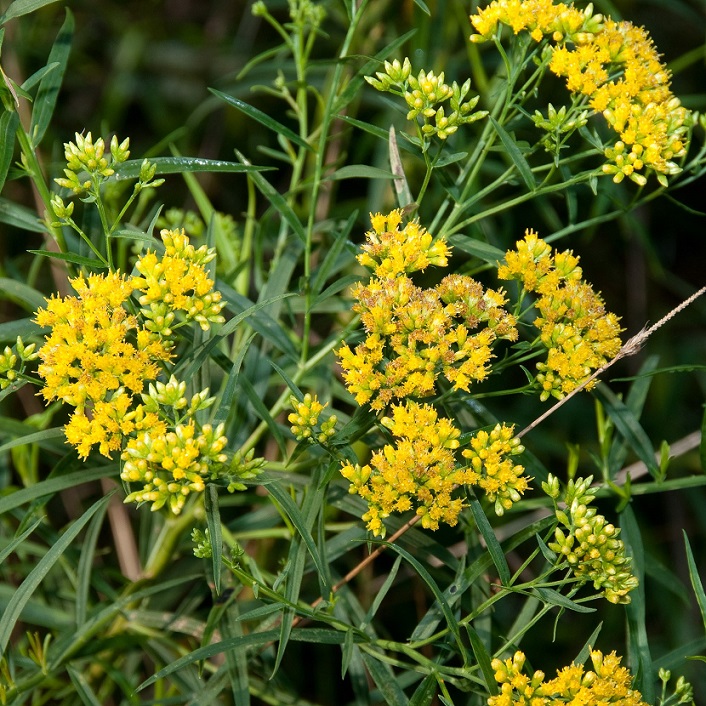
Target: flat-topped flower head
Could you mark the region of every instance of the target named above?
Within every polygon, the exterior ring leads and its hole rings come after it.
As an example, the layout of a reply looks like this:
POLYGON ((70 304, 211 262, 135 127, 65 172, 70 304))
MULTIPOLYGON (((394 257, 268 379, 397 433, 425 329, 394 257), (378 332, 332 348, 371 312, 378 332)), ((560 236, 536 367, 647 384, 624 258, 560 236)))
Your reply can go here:
POLYGON ((647 706, 639 691, 632 689, 632 677, 629 671, 620 665, 621 659, 615 652, 605 655, 600 650, 591 650, 590 657, 593 670, 586 670, 584 665, 572 664, 557 671, 556 678, 547 680, 543 671, 537 670, 530 676, 524 673, 526 658, 523 652, 517 651, 512 657, 505 660, 494 659, 491 664, 496 681, 500 687, 500 694, 490 697, 487 702, 488 706, 556 706, 563 704, 594 706, 647 706))
POLYGON ((365 234, 367 242, 361 247, 363 252, 357 258, 362 265, 370 267, 377 278, 391 278, 425 269, 430 265, 443 267, 447 265, 450 248, 444 239, 440 238, 434 241, 432 235, 415 220, 409 221, 401 228, 403 218, 401 210, 397 209, 385 215, 379 214, 370 214, 373 229, 365 234))
POLYGON ((196 321, 203 330, 208 330, 212 324, 226 321, 220 313, 225 304, 220 293, 214 290, 214 282, 209 277, 205 265, 215 257, 215 250, 202 246, 196 250, 183 230, 177 231, 162 230, 161 235, 166 250, 162 257, 150 249, 137 260, 136 267, 141 276, 133 279, 135 289, 141 293, 139 297, 143 315, 148 321, 147 328, 155 334, 164 337, 171 336, 173 327, 189 321, 196 321))
MULTIPOLYGON (((550 0, 495 0, 470 17, 477 34, 470 36, 473 42, 482 42, 491 39, 503 24, 515 33, 528 32, 535 42, 546 40, 550 48, 549 70, 565 79, 569 92, 587 97, 590 108, 603 115, 609 127, 618 134, 619 139, 604 150, 607 161, 601 169, 618 183, 627 177, 642 187, 646 184, 648 172, 653 171, 662 185, 667 186, 667 177, 682 171, 677 160, 686 154, 690 130, 695 118, 672 93, 669 87, 670 73, 662 61, 647 31, 626 21, 619 22, 593 14, 592 4, 582 11, 570 4, 554 3, 550 0)), ((546 128, 541 112, 535 123, 546 128)))
POLYGON ((525 291, 538 293, 535 305, 538 315, 532 323, 539 331, 539 340, 547 349, 547 359, 537 364, 538 373, 536 381, 540 388, 540 399, 545 400, 552 396, 561 399, 579 385, 596 370, 617 354, 621 347, 619 319, 615 314, 606 311, 603 300, 583 278, 578 258, 570 251, 552 253, 551 248, 532 231, 528 230, 524 239, 516 243, 516 249, 506 252, 505 262, 498 267, 498 278, 518 280, 525 291))

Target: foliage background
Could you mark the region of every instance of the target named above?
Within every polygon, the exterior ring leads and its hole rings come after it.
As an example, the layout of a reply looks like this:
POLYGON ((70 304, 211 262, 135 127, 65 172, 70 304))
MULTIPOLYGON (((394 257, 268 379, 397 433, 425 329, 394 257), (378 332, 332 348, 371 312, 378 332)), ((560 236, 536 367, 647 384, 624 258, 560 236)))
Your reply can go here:
MULTIPOLYGON (((250 59, 279 41, 267 24, 251 14, 249 1, 127 0, 120 2, 74 0, 69 4, 76 20, 76 38, 56 115, 45 143, 55 147, 44 159, 56 165, 63 161, 61 144, 82 130, 130 137, 133 155, 167 154, 167 144, 173 141, 181 154, 230 160, 236 148, 261 165, 275 164, 261 147, 277 147, 272 133, 217 100, 207 89, 212 86, 285 119, 277 102, 256 87, 271 84, 274 69, 268 61, 238 77, 250 59)), ((628 336, 657 319, 704 282, 706 243, 703 213, 703 183, 695 183, 611 223, 575 234, 559 243, 581 255, 585 274, 623 320, 628 336)), ((700 488, 632 499, 651 558, 647 583, 649 626, 653 652, 662 655, 699 637, 700 618, 689 585, 681 528, 686 530, 701 569, 706 565, 706 490, 700 488), (681 584, 669 580, 665 567, 677 574, 681 584)), ((368 33, 359 39, 358 54, 372 54, 413 27, 418 30, 403 49, 416 65, 445 71, 447 79, 463 80, 467 74, 468 4, 454 0, 428 0, 430 18, 409 0, 377 0, 369 13, 368 33)), ((674 74, 673 90, 688 108, 706 111, 706 6, 702 0, 596 1, 597 10, 646 26, 674 74)), ((701 426, 706 375, 697 371, 661 375, 653 381, 641 421, 653 440, 673 442, 701 426)), ((662 367, 703 363, 706 357, 706 299, 701 299, 653 336, 644 351, 611 371, 612 379, 633 375, 648 356, 657 356, 662 367)), ((47 51, 64 18, 64 7, 58 2, 9 27, 3 51, 3 66, 19 81, 44 65, 47 51)), ((566 443, 582 444, 583 461, 595 449, 592 400, 587 394, 563 408, 562 424, 532 433, 533 451, 560 475, 566 463, 566 443)), ((338 651, 322 649, 311 654, 305 649, 288 651, 285 673, 302 681, 300 692, 320 703, 341 703, 338 651)), ((358 208, 359 216, 354 235, 367 229, 367 213, 391 204, 391 195, 379 181, 345 180, 332 191, 331 213, 344 218, 358 208)), ((531 635, 547 673, 577 653, 592 617, 576 616, 553 635, 551 620, 531 635)), ((561 205, 542 203, 517 209, 484 234, 498 247, 510 246, 528 226, 548 235, 561 215, 561 205)), ((247 204, 245 176, 213 174, 198 178, 216 208, 240 220, 247 204)), ((42 247, 39 239, 0 223, 0 270, 3 276, 18 277, 30 267, 28 248, 42 247)), ((386 166, 384 146, 342 127, 342 144, 349 163, 386 166)), ((389 595, 384 620, 393 635, 420 598, 420 585, 389 595)), ((401 120, 371 88, 363 91, 358 116, 383 127, 401 120)), ((346 19, 338 3, 328 2, 327 32, 314 52, 327 58, 344 33, 346 19)), ((522 425, 535 417, 540 407, 526 397, 495 410, 522 425)), ((3 414, 20 418, 42 410, 41 403, 29 395, 2 400, 3 414)), ((173 177, 157 197, 172 206, 195 207, 182 181, 173 177)), ((702 461, 697 448, 674 462, 669 476, 699 473, 702 461)), ((706 692, 706 671, 702 662, 686 667, 699 701, 706 692)), ((32 195, 25 181, 7 185, 5 196, 32 207, 32 195)), ((7 452, 0 457, 0 488, 11 484, 14 458, 7 452)), ((0 322, 14 320, 20 310, 10 301, 0 301, 0 322)), ((207 599, 196 586, 183 601, 202 611, 207 599)), ((107 542, 100 557, 109 574, 115 569, 107 542)), ((267 2, 273 13, 285 17, 286 2, 267 2)), ((623 626, 606 619, 604 630, 622 634, 623 626)), ((59 518, 71 509, 54 504, 48 509, 59 518)), ((0 601, 8 601, 7 586, 2 586, 0 601)), ((628 388, 618 380, 612 386, 617 391, 628 388)), ((390 559, 381 559, 381 575, 390 559)))

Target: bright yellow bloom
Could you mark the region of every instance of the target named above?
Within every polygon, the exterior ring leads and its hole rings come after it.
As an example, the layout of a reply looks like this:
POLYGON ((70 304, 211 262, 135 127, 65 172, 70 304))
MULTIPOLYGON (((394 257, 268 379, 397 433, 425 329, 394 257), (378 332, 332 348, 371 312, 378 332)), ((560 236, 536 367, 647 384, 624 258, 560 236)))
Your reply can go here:
POLYGON ((470 448, 462 450, 462 455, 471 461, 463 479, 464 484, 476 485, 484 490, 489 500, 494 503, 494 508, 497 515, 501 515, 521 499, 521 495, 529 488, 529 478, 524 475, 524 467, 513 462, 511 457, 523 453, 524 449, 519 439, 513 435, 514 427, 498 424, 489 433, 483 430, 477 432, 470 441, 470 448))
POLYGON ((386 215, 378 214, 370 214, 373 230, 366 234, 368 242, 362 246, 363 252, 357 258, 360 263, 372 269, 376 277, 382 279, 391 278, 425 269, 430 265, 446 267, 450 249, 445 240, 441 238, 433 242, 432 236, 415 221, 410 221, 400 230, 402 212, 398 209, 386 215))
POLYGON ((547 360, 536 364, 539 371, 536 379, 541 391, 541 400, 547 400, 550 395, 560 399, 577 387, 594 371, 616 355, 621 348, 619 319, 614 313, 606 312, 603 300, 582 278, 582 271, 578 264, 579 258, 570 251, 552 253, 551 248, 532 231, 528 229, 524 240, 516 243, 516 250, 506 252, 505 263, 498 268, 498 278, 519 280, 526 291, 540 294, 534 305, 540 314, 533 322, 539 331, 539 339, 548 351, 547 360))
POLYGON ((573 664, 557 671, 557 677, 546 682, 544 673, 538 670, 534 672, 531 678, 522 673, 526 656, 518 650, 510 660, 493 659, 492 664, 496 680, 501 688, 501 693, 488 699, 488 706, 550 706, 567 703, 573 706, 647 706, 639 692, 631 688, 632 678, 629 671, 620 665, 621 660, 614 651, 607 656, 595 649, 590 654, 593 671, 586 671, 584 666, 573 664))
POLYGON ((441 522, 454 526, 464 504, 462 499, 451 497, 452 492, 462 479, 465 469, 457 469, 453 452, 459 445, 460 432, 448 418, 440 418, 433 406, 407 401, 406 405, 393 405, 391 417, 384 417, 382 422, 396 438, 396 443, 373 453, 370 464, 362 467, 348 463, 342 464, 341 473, 351 484, 349 492, 358 494, 368 503, 369 511, 362 516, 369 530, 376 536, 384 537, 386 532, 382 520, 394 512, 403 512, 414 508, 425 528, 436 530, 441 522))
POLYGON ((35 320, 39 325, 51 327, 51 331, 39 353, 42 362, 37 372, 46 381, 42 393, 46 400, 58 399, 74 406, 81 412, 120 388, 125 388, 132 394, 141 393, 146 380, 155 378, 159 370, 158 361, 169 359, 169 353, 158 343, 131 342, 141 331, 137 319, 122 306, 132 293, 132 284, 116 272, 105 275, 89 275, 85 280, 82 276, 70 281, 79 297, 53 297, 48 300, 46 309, 38 309, 35 320))
POLYGON ((487 290, 470 277, 459 275, 446 276, 433 290, 417 287, 407 275, 430 264, 446 265, 448 249, 443 239, 432 243, 431 236, 417 224, 408 224, 400 231, 401 211, 394 211, 386 216, 372 215, 373 230, 367 234, 368 242, 358 260, 375 268, 376 275, 367 285, 357 284, 352 293, 358 301, 353 310, 360 314, 367 336, 354 350, 345 344, 337 351, 347 388, 359 404, 370 402, 372 409, 382 410, 395 399, 430 396, 435 393, 437 376, 442 375, 457 389, 468 390, 473 382, 484 380, 489 375, 492 347, 498 338, 516 340, 515 318, 502 308, 506 301, 504 291, 487 290))
POLYGON ((196 321, 203 330, 209 330, 211 323, 222 323, 225 319, 220 313, 224 305, 220 292, 213 290, 214 282, 208 276, 205 265, 215 257, 215 251, 204 246, 195 249, 183 231, 162 230, 161 234, 165 247, 165 254, 159 258, 151 249, 137 261, 136 268, 142 276, 133 279, 134 287, 141 292, 139 299, 144 317, 148 319, 147 328, 160 336, 169 337, 178 313, 187 321, 196 321))
POLYGON ((537 43, 546 37, 558 44, 553 49, 549 67, 554 74, 565 78, 568 90, 588 97, 590 106, 598 113, 602 113, 608 124, 620 137, 605 153, 608 161, 603 167, 604 173, 612 175, 615 182, 621 182, 626 176, 640 185, 646 184, 645 170, 654 170, 661 184, 666 185, 666 176, 678 173, 680 169, 675 160, 686 154, 689 129, 694 121, 691 114, 669 90, 670 75, 646 30, 627 22, 619 22, 593 14, 590 4, 583 12, 570 5, 543 0, 495 0, 470 18, 477 33, 471 37, 472 41, 485 41, 493 36, 500 24, 511 27, 514 33, 527 30, 537 43))
POLYGON ((213 428, 209 425, 204 425, 199 432, 192 419, 188 423, 177 425, 173 431, 165 432, 163 427, 145 430, 135 438, 130 439, 122 455, 124 462, 120 478, 129 483, 141 483, 142 487, 126 496, 125 502, 151 503, 151 509, 155 511, 166 505, 175 515, 180 513, 189 495, 193 492, 202 492, 205 488, 205 481, 227 461, 227 455, 223 451, 227 444, 227 439, 223 434, 224 425, 213 428))

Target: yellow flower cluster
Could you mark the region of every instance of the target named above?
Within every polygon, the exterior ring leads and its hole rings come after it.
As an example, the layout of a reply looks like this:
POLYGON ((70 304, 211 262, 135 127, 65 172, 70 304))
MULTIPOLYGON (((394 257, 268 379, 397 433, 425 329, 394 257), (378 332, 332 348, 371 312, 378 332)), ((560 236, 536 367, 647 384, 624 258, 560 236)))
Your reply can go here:
POLYGON ((535 306, 539 313, 533 324, 539 329, 541 342, 548 350, 547 360, 537 364, 538 371, 537 380, 541 389, 541 399, 546 400, 550 395, 560 399, 584 381, 591 373, 617 354, 621 347, 619 319, 614 313, 606 312, 603 300, 582 277, 582 271, 578 264, 579 258, 569 251, 551 253, 551 248, 532 231, 527 230, 524 240, 516 242, 516 250, 506 252, 505 263, 498 268, 498 278, 507 280, 515 279, 520 281, 526 291, 539 294, 535 306))
POLYGON ((122 457, 125 462, 120 477, 130 483, 143 483, 142 488, 131 493, 126 497, 125 502, 150 503, 154 512, 166 504, 175 515, 180 513, 190 493, 204 491, 206 478, 229 459, 223 451, 227 444, 227 439, 223 434, 224 424, 214 428, 207 423, 198 431, 193 419, 184 424, 178 424, 173 431, 166 431, 166 427, 146 431, 129 441, 122 457))
POLYGON ((472 112, 480 97, 478 96, 465 100, 470 90, 470 78, 461 87, 454 81, 451 86, 445 83, 443 71, 437 75, 432 71, 421 70, 417 76, 412 75, 412 68, 409 59, 405 58, 402 64, 397 60, 384 62, 384 72, 376 72, 376 77, 365 76, 365 80, 378 90, 403 96, 409 108, 407 120, 422 119, 421 133, 425 140, 435 135, 444 140, 457 131, 459 126, 473 122, 486 116, 488 111, 472 112), (447 116, 444 104, 447 100, 450 111, 447 116))
POLYGON ((494 659, 491 664, 502 693, 488 699, 488 706, 552 706, 560 704, 595 706, 647 706, 638 690, 632 690, 632 678, 629 671, 620 665, 621 659, 615 652, 605 655, 595 649, 590 654, 593 670, 586 671, 585 666, 573 664, 557 671, 555 679, 545 680, 545 674, 538 670, 530 677, 522 673, 526 659, 524 654, 518 650, 510 660, 494 659))
POLYGON ((457 469, 453 452, 459 445, 460 432, 447 418, 439 417, 433 406, 407 401, 405 405, 393 405, 391 417, 383 417, 382 422, 397 440, 394 446, 388 445, 373 453, 370 464, 362 467, 345 462, 340 472, 351 484, 348 492, 359 495, 368 503, 369 509, 363 516, 368 528, 375 536, 384 537, 386 530, 382 520, 394 512, 402 512, 415 508, 417 514, 422 516, 422 527, 437 530, 440 522, 455 525, 463 504, 462 499, 451 499, 452 490, 464 479, 465 469, 457 469))
MULTIPOLYGON (((326 406, 321 404, 316 396, 307 393, 300 402, 293 394, 289 399, 294 412, 288 415, 288 421, 292 424, 291 430, 297 441, 308 440, 313 440, 321 413, 326 406)), ((335 415, 331 415, 328 419, 323 422, 320 427, 320 431, 315 438, 323 445, 335 432, 335 426, 337 419, 335 415)))
POLYGON ((449 250, 443 239, 433 242, 429 233, 413 221, 400 230, 401 212, 394 211, 386 216, 371 216, 374 230, 367 234, 368 243, 359 257, 361 263, 372 267, 375 275, 367 285, 358 284, 353 293, 357 301, 354 310, 360 314, 367 336, 354 350, 345 344, 337 351, 347 388, 361 405, 370 401, 372 409, 382 410, 394 399, 429 396, 434 393, 437 375, 442 374, 458 389, 468 390, 471 383, 487 378, 492 351, 491 347, 497 338, 517 339, 514 318, 502 308, 506 300, 502 291, 484 290, 480 284, 467 276, 453 275, 444 278, 435 288, 425 289, 415 286, 407 274, 424 268, 430 264, 445 266, 449 250), (471 335, 482 323, 483 328, 471 335))
POLYGON ((149 250, 137 261, 136 268, 142 276, 133 278, 134 288, 140 291, 139 301, 142 307, 141 313, 147 321, 146 328, 160 337, 171 337, 173 327, 184 322, 175 323, 180 312, 184 321, 196 321, 203 330, 208 330, 211 323, 222 323, 225 319, 220 313, 224 305, 220 292, 213 290, 214 282, 208 276, 205 265, 215 257, 215 250, 204 245, 196 250, 183 231, 162 230, 161 235, 165 248, 165 254, 159 258, 154 251, 149 250))
POLYGON ((618 538, 620 530, 611 524, 589 504, 596 498, 589 492, 593 476, 569 480, 563 499, 566 510, 558 508, 557 501, 560 495, 558 479, 550 473, 547 481, 542 483, 542 488, 554 501, 556 518, 564 528, 556 527, 554 541, 548 544, 549 548, 566 561, 579 581, 592 581, 595 589, 600 590, 607 600, 615 604, 628 604, 631 600, 629 593, 638 586, 638 580, 631 572, 631 558, 626 555, 624 543, 618 538))
POLYGON ((536 42, 547 36, 559 44, 553 50, 549 68, 554 74, 566 78, 569 91, 587 96, 592 109, 603 114, 609 125, 621 138, 604 152, 609 161, 603 167, 604 173, 613 175, 613 181, 619 182, 628 177, 640 185, 647 183, 643 170, 653 170, 661 184, 666 185, 666 176, 678 173, 681 169, 674 160, 686 154, 689 129, 693 121, 691 114, 669 90, 670 75, 646 31, 627 22, 617 22, 592 13, 591 4, 584 12, 564 3, 554 3, 550 0, 495 0, 470 18, 478 34, 471 36, 471 41, 484 41, 492 37, 500 23, 511 27, 514 33, 527 30, 536 42))
POLYGON ((156 377, 160 369, 159 364, 169 359, 169 351, 158 341, 152 340, 150 334, 123 306, 133 292, 133 282, 116 272, 105 275, 80 276, 70 281, 78 296, 53 297, 48 300, 46 309, 39 308, 35 320, 38 325, 52 328, 39 353, 41 363, 37 371, 45 382, 41 393, 47 401, 57 399, 76 408, 66 431, 69 442, 77 446, 81 456, 86 457, 93 444, 99 444, 101 453, 106 455, 120 447, 120 434, 131 421, 123 419, 134 395, 141 393, 146 382, 156 377))
POLYGON ((396 439, 396 443, 373 452, 370 463, 362 467, 358 464, 344 463, 340 472, 351 484, 348 492, 360 495, 367 503, 369 508, 362 518, 373 535, 384 537, 386 532, 383 521, 389 514, 415 509, 423 527, 436 531, 440 522, 454 526, 465 503, 462 498, 452 498, 452 492, 458 485, 478 485, 495 504, 496 512, 501 515, 529 487, 523 466, 513 463, 508 457, 524 451, 518 439, 512 437, 513 428, 498 424, 490 433, 479 431, 470 441, 471 448, 461 453, 472 462, 469 467, 457 466, 454 452, 460 445, 460 432, 449 419, 439 416, 433 406, 409 401, 392 407, 392 417, 383 417, 381 421, 396 439))
POLYGON ((524 466, 514 463, 511 457, 523 453, 524 449, 518 437, 514 437, 514 426, 510 426, 498 424, 489 432, 480 429, 470 440, 470 448, 463 449, 462 456, 470 460, 470 467, 464 475, 464 483, 479 486, 486 494, 489 500, 494 503, 494 508, 497 515, 503 515, 505 511, 510 509, 513 503, 519 501, 522 495, 529 487, 529 478, 524 475, 524 466))

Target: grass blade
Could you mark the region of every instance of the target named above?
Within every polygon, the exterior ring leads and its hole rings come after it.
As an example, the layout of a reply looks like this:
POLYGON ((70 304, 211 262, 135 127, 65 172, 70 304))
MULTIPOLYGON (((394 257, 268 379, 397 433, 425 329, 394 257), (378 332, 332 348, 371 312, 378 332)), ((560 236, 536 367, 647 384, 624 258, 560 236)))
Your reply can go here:
POLYGON ((472 513, 477 526, 485 542, 494 564, 498 572, 501 583, 506 586, 510 583, 511 573, 500 544, 481 505, 470 486, 467 490, 467 495, 472 513))
POLYGON ((363 652, 362 657, 364 663, 367 669, 381 694, 388 706, 408 706, 409 702, 402 689, 399 685, 390 667, 376 658, 374 654, 363 652))
POLYGON ((0 17, 0 25, 5 23, 10 20, 30 13, 45 6, 57 1, 55 0, 15 0, 8 8, 6 12, 0 17))
POLYGON ((17 112, 13 110, 5 110, 0 118, 0 191, 4 185, 12 159, 14 151, 16 130, 19 124, 19 116, 17 112))
POLYGON ((212 551, 211 555, 214 587, 217 596, 221 594, 221 559, 223 551, 223 543, 218 496, 218 488, 213 484, 208 484, 206 489, 205 500, 205 507, 206 517, 212 551))
POLYGON ((303 138, 265 113, 239 99, 212 88, 208 90, 229 105, 239 110, 249 117, 255 120, 271 130, 300 146, 308 150, 313 151, 312 146, 307 143, 303 138))
POLYGON ((525 182, 530 192, 536 190, 536 181, 529 165, 513 137, 491 116, 487 117, 493 125, 507 153, 525 182))
POLYGON ((73 15, 70 10, 66 7, 66 17, 53 45, 46 64, 55 64, 54 68, 42 77, 34 103, 29 133, 34 147, 38 147, 42 140, 53 116, 64 75, 66 70, 71 49, 75 25, 73 15))
POLYGON ((46 553, 18 588, 8 603, 0 623, 0 653, 4 653, 15 625, 24 607, 49 571, 95 513, 106 506, 112 494, 99 500, 68 528, 55 544, 46 553))
POLYGON ((705 630, 706 628, 706 593, 702 581, 698 572, 696 564, 687 534, 683 531, 690 579, 697 601, 705 630))

